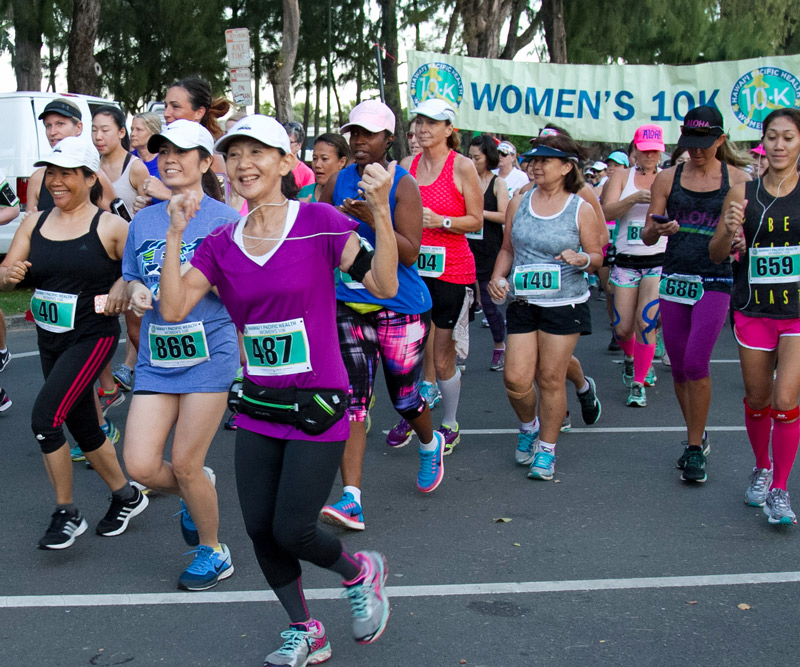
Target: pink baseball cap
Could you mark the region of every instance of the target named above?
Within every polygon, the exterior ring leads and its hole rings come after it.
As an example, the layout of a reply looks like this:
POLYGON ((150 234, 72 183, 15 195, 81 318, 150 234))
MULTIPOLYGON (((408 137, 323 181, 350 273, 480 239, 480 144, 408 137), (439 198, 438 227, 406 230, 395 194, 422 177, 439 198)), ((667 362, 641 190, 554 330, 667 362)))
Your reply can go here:
POLYGON ((653 150, 664 151, 665 147, 663 136, 663 130, 660 126, 652 124, 649 124, 638 127, 634 136, 634 144, 637 149, 641 151, 649 151, 653 150))
POLYGON ((751 148, 750 151, 756 154, 761 156, 765 156, 765 150, 762 143, 755 147, 756 148, 751 148))
POLYGON ((345 133, 349 131, 351 127, 356 126, 362 127, 370 132, 376 133, 385 130, 394 135, 396 124, 395 116, 390 108, 379 100, 374 99, 362 102, 351 110, 349 114, 349 122, 340 128, 340 133, 345 133))

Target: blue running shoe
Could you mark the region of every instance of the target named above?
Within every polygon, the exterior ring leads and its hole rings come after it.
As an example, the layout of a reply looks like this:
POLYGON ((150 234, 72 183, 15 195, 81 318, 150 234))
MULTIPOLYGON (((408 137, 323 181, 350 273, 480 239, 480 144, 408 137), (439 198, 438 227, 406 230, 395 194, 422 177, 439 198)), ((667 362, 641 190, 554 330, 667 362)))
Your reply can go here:
MULTIPOLYGON (((199 533, 188 509, 183 499, 180 499, 180 511, 175 515, 180 515, 181 532, 184 540, 188 546, 199 546, 199 533)), ((210 467, 204 466, 204 472, 214 486, 216 479, 215 473, 210 467)))
POLYGON ((528 477, 532 479, 551 480, 554 474, 555 460, 556 458, 554 453, 545 451, 538 447, 528 473, 528 477))
POLYGON ((365 527, 361 505, 355 501, 354 496, 349 492, 343 494, 340 501, 332 505, 328 505, 324 506, 320 513, 320 520, 329 525, 340 527, 345 527, 354 530, 364 530, 365 527))
POLYGON ((362 572, 354 583, 344 582, 346 587, 342 596, 348 598, 351 606, 354 638, 359 644, 366 644, 371 643, 378 639, 385 630, 390 613, 389 601, 384 589, 385 582, 388 571, 384 557, 380 553, 369 551, 354 554, 361 562, 363 567, 362 572))
POLYGON ((429 493, 435 490, 439 485, 443 478, 443 459, 445 444, 445 437, 438 431, 434 431, 434 437, 437 443, 436 449, 432 451, 419 450, 420 460, 420 467, 417 482, 417 488, 424 493, 429 493))
POLYGON ((178 588, 189 591, 200 591, 209 589, 217 585, 220 580, 230 577, 234 572, 229 549, 225 544, 220 544, 222 551, 218 552, 206 545, 202 545, 194 552, 195 556, 193 562, 182 574, 179 579, 178 588))
POLYGON ((71 460, 74 462, 78 462, 85 461, 86 457, 80 447, 76 445, 76 446, 71 448, 70 452, 71 456, 71 460))
POLYGON ((534 457, 534 446, 540 430, 530 432, 520 431, 518 435, 518 444, 515 453, 515 460, 518 465, 525 466, 530 465, 534 457))
POLYGON ((420 394, 425 399, 428 404, 430 409, 433 409, 441 400, 441 393, 436 383, 431 383, 426 381, 422 381, 420 387, 420 394))

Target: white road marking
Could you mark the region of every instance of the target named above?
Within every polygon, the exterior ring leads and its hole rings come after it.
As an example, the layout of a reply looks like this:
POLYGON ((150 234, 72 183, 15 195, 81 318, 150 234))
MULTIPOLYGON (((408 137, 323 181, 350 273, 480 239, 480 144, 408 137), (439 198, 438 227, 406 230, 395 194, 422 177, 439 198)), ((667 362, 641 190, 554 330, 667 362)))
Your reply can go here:
MULTIPOLYGON (((388 586, 387 593, 390 598, 427 597, 450 597, 472 595, 501 595, 655 589, 694 587, 800 583, 800 572, 768 572, 735 574, 583 580, 434 585, 420 586, 388 586)), ((276 602, 277 598, 271 591, 245 591, 180 593, 69 595, 15 596, 0 596, 0 608, 46 608, 166 605, 271 602, 276 602)), ((307 599, 324 600, 339 599, 342 588, 310 589, 305 592, 307 599)))
MULTIPOLYGON (((16 359, 30 357, 39 356, 39 350, 35 351, 27 352, 12 352, 12 359, 16 359)), ((118 342, 121 344, 127 343, 125 338, 121 338, 118 342)))
MULTIPOLYGON (((634 427, 592 427, 572 428, 566 433, 573 434, 620 433, 640 433, 644 430, 650 430, 662 432, 686 432, 686 426, 643 426, 634 427)), ((464 435, 497 435, 516 434, 520 432, 518 428, 510 429, 460 429, 460 433, 464 435)), ((707 426, 706 430, 710 432, 737 432, 746 430, 745 426, 707 426)), ((388 434, 389 430, 383 430, 383 434, 388 434)))

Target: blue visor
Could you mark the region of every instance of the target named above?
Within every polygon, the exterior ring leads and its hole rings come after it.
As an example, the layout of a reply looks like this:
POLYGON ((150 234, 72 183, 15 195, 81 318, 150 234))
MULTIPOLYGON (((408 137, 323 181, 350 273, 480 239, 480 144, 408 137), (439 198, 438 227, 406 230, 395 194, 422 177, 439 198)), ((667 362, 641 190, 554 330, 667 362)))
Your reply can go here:
POLYGON ((572 160, 576 162, 578 161, 578 157, 575 153, 570 153, 548 146, 540 145, 532 148, 524 153, 522 156, 529 159, 533 157, 551 157, 572 160))

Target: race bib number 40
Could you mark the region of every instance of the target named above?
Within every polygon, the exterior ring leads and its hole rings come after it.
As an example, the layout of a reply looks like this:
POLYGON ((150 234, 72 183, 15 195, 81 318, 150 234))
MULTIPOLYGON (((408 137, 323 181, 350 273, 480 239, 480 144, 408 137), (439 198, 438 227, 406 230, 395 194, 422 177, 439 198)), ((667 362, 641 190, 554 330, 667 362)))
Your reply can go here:
POLYGON ((192 322, 176 325, 160 325, 150 324, 148 333, 151 361, 151 366, 169 368, 184 368, 194 366, 209 360, 207 340, 202 322, 192 322))
POLYGON ((662 277, 659 286, 659 295, 662 299, 686 305, 693 305, 701 299, 704 293, 702 279, 696 275, 689 275, 674 274, 662 277))
POLYGON ((260 376, 272 376, 296 374, 311 371, 308 338, 303 318, 281 322, 260 324, 246 324, 244 328, 244 346, 247 358, 248 374, 260 376))
POLYGON ((78 295, 53 292, 36 289, 31 300, 31 310, 35 323, 42 329, 55 333, 63 333, 73 330, 75 319, 78 295))
POLYGON ((418 272, 420 276, 436 278, 440 277, 445 272, 446 249, 443 247, 421 245, 419 253, 417 263, 418 272))
POLYGON ((520 265, 515 268, 512 278, 515 296, 535 296, 560 291, 561 287, 561 266, 549 264, 531 264, 527 265, 520 265))
POLYGON ((772 247, 768 248, 749 248, 749 278, 751 284, 762 284, 796 282, 800 279, 800 247, 772 247))

